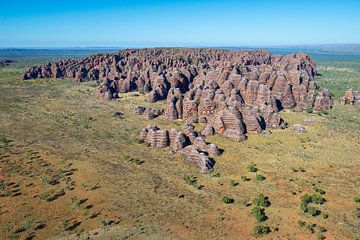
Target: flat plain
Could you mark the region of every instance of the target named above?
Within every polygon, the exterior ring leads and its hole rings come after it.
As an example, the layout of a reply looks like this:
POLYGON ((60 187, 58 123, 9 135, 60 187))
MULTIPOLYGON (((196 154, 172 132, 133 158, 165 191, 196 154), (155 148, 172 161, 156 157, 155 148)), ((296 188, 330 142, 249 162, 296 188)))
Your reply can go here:
MULTIPOLYGON (((360 196, 360 111, 350 105, 340 106, 336 100, 350 87, 360 91, 360 57, 315 55, 320 75, 317 79, 320 85, 329 88, 334 95, 335 103, 332 110, 318 114, 308 112, 296 113, 291 110, 280 113, 290 126, 298 123, 305 126, 307 132, 300 134, 294 133, 291 128, 272 130, 272 135, 248 134, 248 140, 238 143, 215 135, 206 139, 220 147, 225 152, 216 161, 214 171, 209 174, 200 174, 197 167, 186 162, 184 157, 179 154, 170 154, 170 149, 151 149, 138 141, 139 130, 150 124, 155 124, 162 128, 179 127, 183 121, 167 121, 162 116, 151 121, 132 114, 136 105, 149 105, 142 94, 136 92, 121 94, 119 99, 111 101, 100 100, 95 95, 96 82, 76 83, 69 79, 46 79, 22 81, 22 75, 28 66, 66 57, 82 57, 89 53, 64 53, 55 51, 44 53, 6 53, 8 57, 14 56, 15 63, 0 70, 0 239, 90 238, 95 239, 253 239, 257 238, 278 239, 360 239, 360 203, 353 199, 360 196), (266 196, 270 202, 264 209, 267 218, 259 223, 252 211, 260 194, 266 196), (300 206, 305 194, 320 196, 324 201, 310 203, 316 210, 314 214, 302 213, 300 206), (269 227, 269 233, 263 236, 254 235, 253 228, 259 225, 269 227), (225 204, 223 200, 224 196, 233 199, 233 203, 225 204), (258 170, 251 172, 251 165, 258 170), (124 113, 120 117, 115 112, 124 113)), ((163 107, 165 102, 159 101, 154 106, 163 107)))

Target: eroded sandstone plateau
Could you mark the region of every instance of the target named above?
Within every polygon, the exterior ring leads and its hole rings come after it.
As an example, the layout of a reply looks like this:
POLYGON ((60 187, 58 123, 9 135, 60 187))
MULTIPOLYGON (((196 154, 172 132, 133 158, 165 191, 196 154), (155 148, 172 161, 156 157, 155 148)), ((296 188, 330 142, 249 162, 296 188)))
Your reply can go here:
MULTIPOLYGON (((133 50, 129 49, 110 54, 96 54, 80 60, 64 60, 40 66, 31 67, 24 75, 23 80, 37 78, 72 78, 76 81, 99 81, 99 85, 96 91, 97 96, 110 100, 118 97, 119 93, 137 91, 146 94, 146 101, 151 102, 166 99, 167 105, 164 114, 168 120, 183 119, 197 119, 201 123, 207 126, 204 130, 206 134, 218 134, 236 141, 246 140, 245 132, 254 131, 260 132, 267 128, 278 128, 286 124, 279 114, 279 110, 292 108, 296 111, 311 109, 318 111, 331 108, 332 100, 327 90, 319 87, 315 82, 316 72, 316 63, 306 53, 297 53, 284 56, 267 52, 262 50, 252 51, 233 51, 214 49, 143 49, 133 50)), ((149 109, 137 109, 150 120, 163 112, 149 109)))

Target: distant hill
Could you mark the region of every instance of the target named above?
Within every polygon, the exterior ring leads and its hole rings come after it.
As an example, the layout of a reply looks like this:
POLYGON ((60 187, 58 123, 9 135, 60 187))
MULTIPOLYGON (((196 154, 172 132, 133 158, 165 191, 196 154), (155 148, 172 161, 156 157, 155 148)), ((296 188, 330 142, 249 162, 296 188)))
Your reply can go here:
POLYGON ((356 55, 360 55, 360 44, 324 44, 322 45, 287 45, 269 46, 265 46, 243 47, 227 47, 225 48, 233 50, 242 49, 258 49, 260 48, 265 49, 271 52, 278 53, 283 53, 283 54, 302 51, 305 52, 315 54, 344 54, 349 55, 347 54, 356 55))

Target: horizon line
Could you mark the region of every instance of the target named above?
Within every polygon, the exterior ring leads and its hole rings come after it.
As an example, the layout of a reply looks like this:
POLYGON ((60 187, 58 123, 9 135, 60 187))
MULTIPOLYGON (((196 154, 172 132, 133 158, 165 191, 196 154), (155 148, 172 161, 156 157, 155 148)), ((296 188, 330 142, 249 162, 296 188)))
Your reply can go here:
POLYGON ((119 49, 117 48, 124 49, 130 49, 153 48, 275 48, 298 47, 315 47, 324 46, 322 47, 329 46, 356 46, 360 47, 360 43, 318 43, 314 44, 262 44, 246 45, 248 44, 240 45, 213 45, 205 46, 207 45, 200 46, 202 45, 175 45, 177 44, 171 45, 164 44, 163 46, 159 45, 137 46, 136 45, 132 46, 125 46, 127 45, 119 46, 100 46, 102 45, 96 46, 0 46, 0 50, 11 49, 119 49))

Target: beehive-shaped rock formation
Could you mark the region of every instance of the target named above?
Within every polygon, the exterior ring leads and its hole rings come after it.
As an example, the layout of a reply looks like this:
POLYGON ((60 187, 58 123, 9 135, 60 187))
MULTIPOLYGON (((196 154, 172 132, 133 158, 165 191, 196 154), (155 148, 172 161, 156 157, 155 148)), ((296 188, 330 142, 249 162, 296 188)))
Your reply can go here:
POLYGON ((174 152, 179 152, 185 155, 188 162, 195 163, 200 167, 200 172, 205 173, 211 171, 214 165, 214 161, 209 158, 208 155, 217 156, 221 155, 220 151, 215 144, 211 144, 207 143, 202 135, 194 130, 194 126, 188 123, 181 127, 182 131, 174 128, 169 131, 165 130, 161 130, 156 126, 148 126, 140 131, 140 139, 148 144, 148 146, 153 147, 161 148, 165 147, 170 146, 174 152))
MULTIPOLYGON (((118 97, 118 93, 133 91, 138 91, 145 94, 146 101, 151 102, 166 99, 165 117, 169 120, 181 119, 188 120, 197 119, 201 124, 205 124, 214 128, 215 133, 234 140, 239 141, 246 139, 244 134, 248 131, 255 131, 259 132, 267 128, 279 128, 284 121, 280 118, 279 111, 292 108, 298 112, 309 109, 319 111, 330 109, 332 105, 332 99, 328 90, 319 87, 315 82, 316 72, 316 63, 306 53, 298 53, 282 56, 261 50, 253 51, 233 51, 214 49, 127 49, 111 54, 97 54, 78 60, 64 60, 39 66, 30 67, 22 79, 43 78, 72 78, 76 81, 101 81, 95 93, 100 97, 109 100, 118 97)), ((144 114, 148 120, 154 118, 157 114, 147 109, 144 114)), ((350 100, 356 105, 360 105, 359 101, 350 100)))

